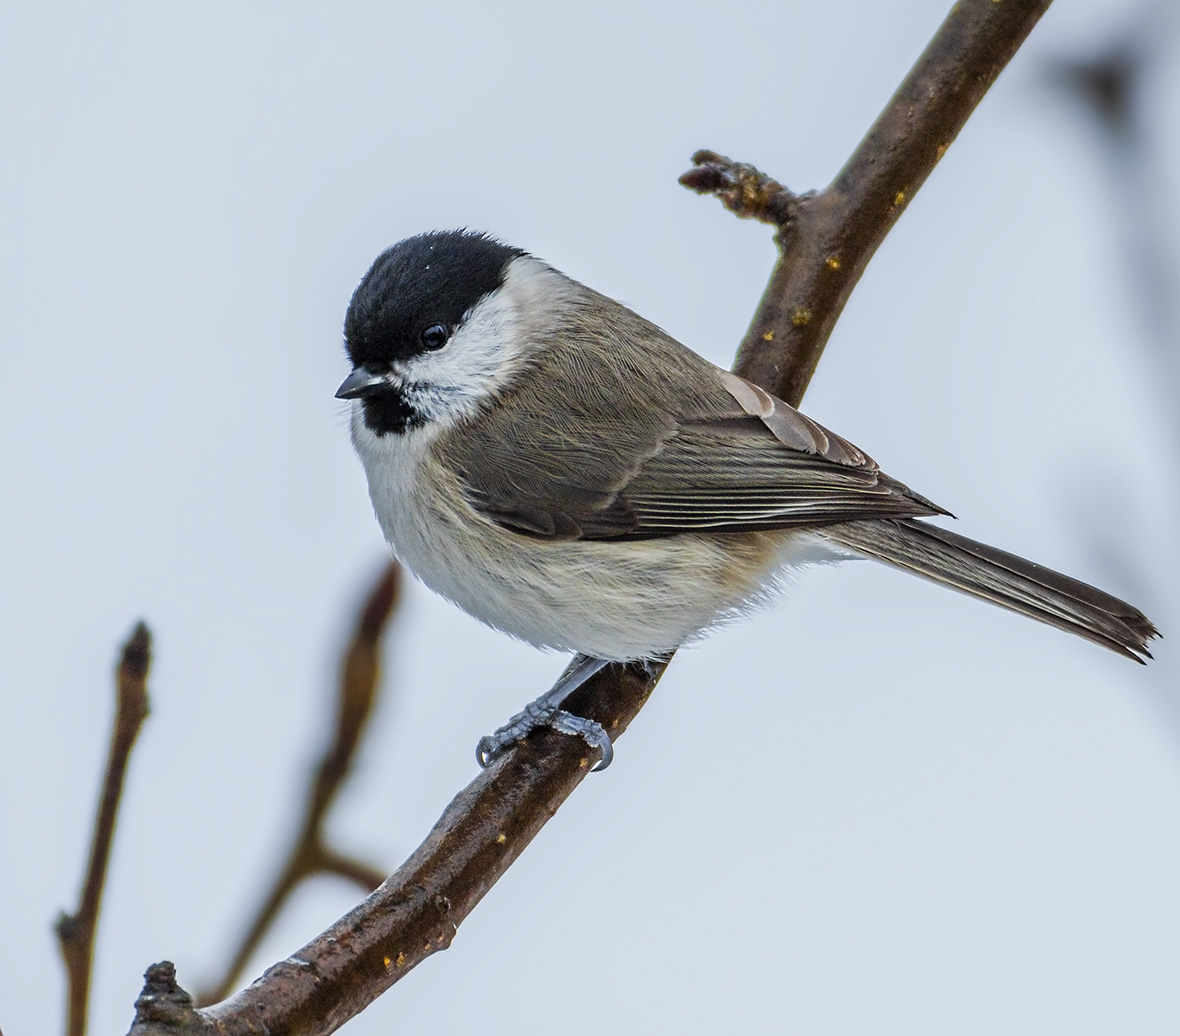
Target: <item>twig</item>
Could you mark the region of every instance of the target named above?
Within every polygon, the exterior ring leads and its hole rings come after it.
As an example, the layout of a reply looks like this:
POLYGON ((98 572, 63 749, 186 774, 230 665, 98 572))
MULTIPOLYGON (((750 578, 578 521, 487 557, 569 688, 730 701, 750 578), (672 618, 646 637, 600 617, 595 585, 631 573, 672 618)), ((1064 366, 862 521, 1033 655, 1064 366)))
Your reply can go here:
MULTIPOLYGON (((151 968, 132 1033, 305 1034, 328 1034, 353 1017, 425 957, 449 945, 458 926, 597 761, 579 739, 541 730, 501 757, 459 794, 416 853, 367 900, 288 960, 274 966, 250 987, 203 1012, 179 1007, 183 996, 169 964, 151 968)), ((793 403, 799 402, 837 317, 875 248, 1044 10, 1050 0, 960 0, 836 181, 822 193, 783 206, 799 210, 780 237, 784 250, 738 357, 736 370, 793 403)), ((597 721, 617 738, 641 709, 665 666, 614 665, 583 686, 568 704, 570 710, 597 721)))
POLYGON ((93 964, 93 951, 102 895, 129 756, 149 709, 147 680, 151 659, 151 635, 145 624, 140 621, 123 647, 116 670, 116 712, 101 795, 96 815, 88 865, 77 910, 72 914, 61 914, 55 926, 67 974, 68 991, 67 1036, 84 1036, 87 1025, 88 998, 93 964))
POLYGON ((700 150, 692 156, 693 168, 679 177, 680 184, 700 194, 712 194, 740 218, 749 218, 783 228, 795 219, 801 198, 750 164, 737 162, 710 150, 700 150))
POLYGON ((348 774, 380 688, 380 641, 399 600, 401 574, 396 563, 391 562, 383 571, 366 598, 342 661, 334 736, 325 749, 308 790, 304 817, 289 853, 257 915, 250 924, 220 982, 198 995, 201 1003, 213 1003, 227 996, 292 892, 306 879, 320 873, 334 874, 351 881, 371 893, 385 878, 384 872, 338 852, 324 844, 323 820, 348 774))

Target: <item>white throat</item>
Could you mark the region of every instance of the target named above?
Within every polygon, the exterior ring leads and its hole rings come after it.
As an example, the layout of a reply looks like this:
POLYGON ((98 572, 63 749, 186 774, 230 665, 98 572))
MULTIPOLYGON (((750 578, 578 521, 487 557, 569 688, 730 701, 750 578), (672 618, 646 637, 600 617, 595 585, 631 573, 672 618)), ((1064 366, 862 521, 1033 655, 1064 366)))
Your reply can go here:
POLYGON ((428 422, 444 427, 459 419, 472 416, 487 400, 497 395, 521 367, 525 355, 521 343, 524 315, 533 301, 546 293, 537 282, 564 277, 531 256, 521 256, 510 262, 501 288, 484 297, 469 310, 445 346, 435 352, 422 353, 394 365, 393 378, 404 387, 407 399, 428 422))

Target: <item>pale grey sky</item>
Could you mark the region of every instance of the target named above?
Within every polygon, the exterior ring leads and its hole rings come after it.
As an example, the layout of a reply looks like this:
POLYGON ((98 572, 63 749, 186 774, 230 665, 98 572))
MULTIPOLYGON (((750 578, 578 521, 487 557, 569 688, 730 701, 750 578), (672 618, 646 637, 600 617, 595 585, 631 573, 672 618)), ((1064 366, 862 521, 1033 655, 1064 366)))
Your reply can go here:
MULTIPOLYGON (((796 189, 822 186, 838 169, 945 14, 948 0, 744 5, 738 13, 703 4, 161 4, 117 2, 7 5, 0 37, 0 611, 0 833, 0 1026, 8 1036, 56 1031, 62 981, 50 924, 76 898, 111 715, 109 676, 117 645, 141 615, 157 634, 152 713, 133 761, 99 938, 92 1032, 124 1032, 146 965, 168 957, 190 990, 217 972, 284 840, 330 708, 327 692, 350 610, 385 554, 334 390, 346 371, 339 328, 352 287, 381 248, 421 229, 486 228, 625 302, 726 366, 774 261, 770 233, 680 189, 674 181, 700 146, 753 162, 796 189)), ((881 249, 840 322, 803 409, 872 453, 888 471, 960 515, 960 530, 1133 597, 1169 635, 1148 671, 1061 634, 867 563, 808 573, 777 608, 680 655, 605 774, 588 780, 460 931, 453 949, 428 961, 351 1025, 348 1032, 750 1032, 1035 1034, 1171 1031, 1180 958, 1180 686, 1176 463, 1159 422, 1093 141, 1042 84, 1045 61, 1106 40, 1131 7, 1118 0, 1060 1, 1040 25, 881 249), (1122 528, 1142 578, 1112 571, 1093 541, 1122 528)), ((389 645, 389 692, 331 828, 341 844, 393 868, 474 772, 475 742, 551 681, 564 662, 510 642, 413 585, 389 645)), ((251 969, 288 955, 356 901, 353 888, 324 880, 302 890, 251 969)), ((1179 83, 1176 63, 1151 85, 1156 139, 1175 182, 1179 83)))

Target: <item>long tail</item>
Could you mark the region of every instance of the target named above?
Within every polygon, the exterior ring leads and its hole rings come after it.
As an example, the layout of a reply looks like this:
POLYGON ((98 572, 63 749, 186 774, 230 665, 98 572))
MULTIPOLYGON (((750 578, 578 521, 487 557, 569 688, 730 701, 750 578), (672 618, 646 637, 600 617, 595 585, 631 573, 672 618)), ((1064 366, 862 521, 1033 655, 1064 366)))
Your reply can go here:
POLYGON ((1136 608, 1091 586, 1011 554, 923 522, 910 519, 881 519, 830 525, 819 531, 846 548, 1083 637, 1142 664, 1152 656, 1146 647, 1149 640, 1159 635, 1152 623, 1136 608))

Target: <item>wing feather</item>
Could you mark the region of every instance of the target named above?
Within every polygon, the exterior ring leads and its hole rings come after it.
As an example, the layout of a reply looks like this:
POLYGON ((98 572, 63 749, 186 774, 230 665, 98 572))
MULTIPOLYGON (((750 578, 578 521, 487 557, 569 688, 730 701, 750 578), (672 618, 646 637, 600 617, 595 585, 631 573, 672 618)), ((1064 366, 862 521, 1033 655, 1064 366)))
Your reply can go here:
POLYGON ((947 512, 885 475, 866 453, 751 383, 715 367, 628 310, 611 303, 615 319, 614 338, 603 338, 601 313, 591 315, 597 327, 565 314, 565 324, 544 332, 562 346, 536 349, 532 371, 507 391, 498 406, 453 429, 442 447, 452 468, 460 473, 470 504, 495 522, 528 536, 554 540, 654 538, 688 532, 736 532, 781 528, 803 528, 876 517, 915 517, 947 512), (661 362, 640 366, 631 343, 642 338, 661 362))

